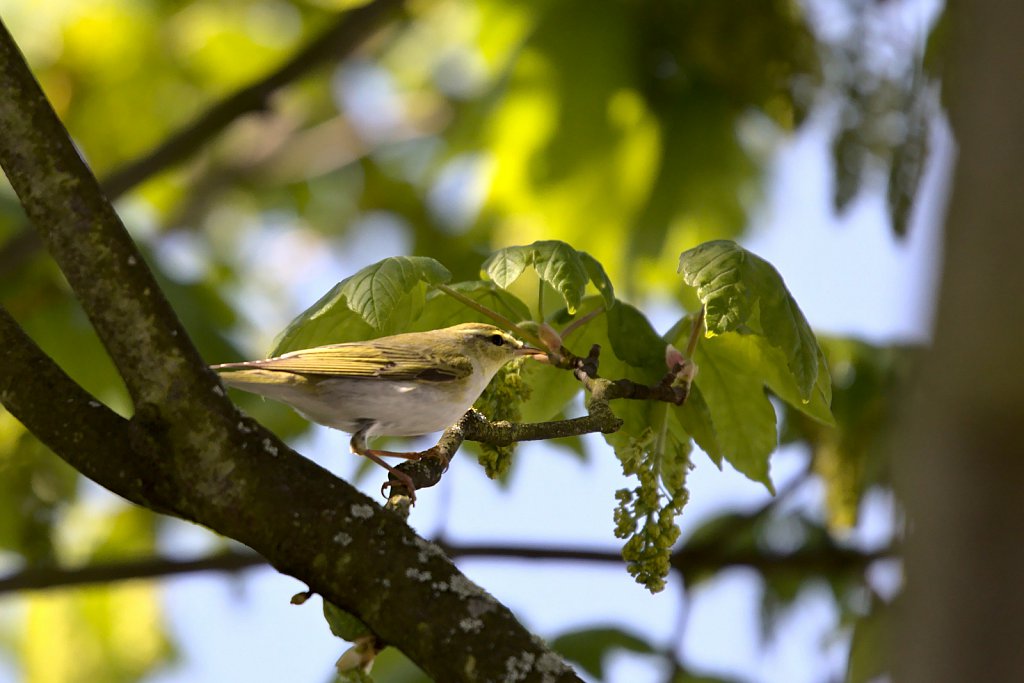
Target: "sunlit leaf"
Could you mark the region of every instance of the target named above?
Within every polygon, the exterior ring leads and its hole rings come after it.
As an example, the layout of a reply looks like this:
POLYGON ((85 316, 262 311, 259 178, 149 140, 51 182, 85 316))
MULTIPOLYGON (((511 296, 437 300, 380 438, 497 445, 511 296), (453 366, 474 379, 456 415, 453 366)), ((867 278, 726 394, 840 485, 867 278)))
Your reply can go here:
MULTIPOLYGON (((826 425, 835 425, 835 420, 830 409, 832 394, 830 377, 826 371, 820 373, 809 400, 804 400, 792 374, 788 370, 786 360, 779 348, 770 345, 764 337, 751 334, 730 334, 728 339, 731 349, 742 361, 745 365, 761 375, 766 386, 774 393, 793 407, 814 419, 826 425)), ((826 364, 822 357, 822 368, 826 364)))
POLYGON ((774 490, 769 474, 769 457, 777 446, 776 417, 773 407, 765 394, 765 380, 758 368, 750 366, 742 343, 735 332, 702 339, 694 356, 700 370, 694 382, 699 387, 713 421, 714 431, 723 456, 735 469, 755 481, 763 483, 770 491, 774 490))
POLYGON ((602 296, 604 300, 606 308, 611 309, 616 303, 613 286, 602 264, 588 253, 580 251, 578 253, 581 260, 588 273, 590 280, 598 290, 602 296))
POLYGON ((340 283, 339 293, 349 308, 361 316, 370 325, 379 331, 388 323, 400 300, 422 283, 435 284, 446 282, 450 279, 450 272, 437 261, 425 257, 399 256, 386 259, 365 268, 340 283))
POLYGON ((520 277, 527 267, 532 266, 542 281, 551 285, 562 297, 570 313, 576 312, 583 298, 586 285, 591 277, 578 252, 567 244, 559 241, 540 241, 530 245, 508 247, 497 251, 486 260, 482 267, 484 274, 502 288, 508 288, 520 277))
POLYGON ((728 240, 707 242, 685 252, 680 256, 680 269, 687 284, 697 288, 698 295, 706 308, 706 324, 709 335, 734 331, 749 331, 764 337, 784 354, 788 368, 795 379, 802 400, 809 400, 820 373, 825 372, 817 342, 805 318, 775 268, 766 261, 728 240))
POLYGON ((271 355, 279 355, 286 352, 325 344, 364 339, 397 332, 421 314, 426 296, 426 285, 446 282, 450 277, 449 272, 437 261, 424 257, 399 256, 385 259, 369 266, 340 282, 319 300, 290 323, 271 355))
POLYGON ((34 594, 27 599, 25 629, 21 645, 22 665, 26 681, 73 683, 91 683, 95 681, 108 681, 112 683, 133 683, 171 656, 171 647, 163 630, 161 600, 154 584, 137 582, 104 588, 86 588, 79 591, 45 592, 34 594))
POLYGON ((624 245, 628 258, 626 273, 639 275, 638 265, 652 258, 663 274, 658 280, 668 285, 668 281, 661 279, 670 272, 662 266, 661 256, 669 249, 679 249, 717 238, 733 237, 741 233, 747 221, 747 212, 737 187, 749 185, 756 177, 758 165, 743 148, 736 134, 732 102, 727 101, 720 92, 698 89, 687 97, 668 99, 658 111, 662 129, 661 153, 651 190, 624 245))

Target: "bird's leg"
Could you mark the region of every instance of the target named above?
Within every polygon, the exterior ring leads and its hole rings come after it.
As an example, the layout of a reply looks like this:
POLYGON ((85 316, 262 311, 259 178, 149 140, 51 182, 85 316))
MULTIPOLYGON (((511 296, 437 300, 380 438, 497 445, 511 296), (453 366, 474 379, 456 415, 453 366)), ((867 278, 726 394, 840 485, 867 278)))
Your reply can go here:
MULTIPOLYGON (((411 478, 385 461, 381 456, 397 456, 401 457, 412 456, 411 459, 416 459, 419 454, 411 453, 399 453, 370 449, 366 445, 366 429, 364 428, 354 434, 350 442, 350 448, 353 453, 366 457, 375 463, 384 468, 406 488, 412 504, 415 504, 416 496, 416 488, 411 478)), ((382 485, 382 494, 385 487, 391 486, 390 481, 382 485)))
POLYGON ((428 458, 433 458, 444 459, 447 466, 447 460, 443 454, 439 444, 423 451, 411 452, 405 452, 371 449, 366 447, 365 436, 361 441, 361 450, 356 451, 355 440, 356 436, 353 436, 353 452, 371 458, 374 462, 378 462, 377 458, 386 457, 396 457, 408 460, 416 461, 428 458))
MULTIPOLYGON (((365 449, 363 454, 380 464, 382 461, 378 458, 385 457, 398 457, 413 461, 418 461, 430 458, 435 458, 441 461, 446 473, 450 460, 444 453, 439 444, 420 452, 396 452, 383 450, 369 449, 365 449)), ((388 467, 389 470, 400 474, 399 472, 388 467)))

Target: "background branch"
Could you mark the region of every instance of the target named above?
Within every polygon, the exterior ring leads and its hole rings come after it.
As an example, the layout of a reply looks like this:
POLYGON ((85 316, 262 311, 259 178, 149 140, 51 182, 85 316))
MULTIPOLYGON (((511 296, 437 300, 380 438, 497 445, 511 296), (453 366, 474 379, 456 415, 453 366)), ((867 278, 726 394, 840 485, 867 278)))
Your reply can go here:
MULTIPOLYGON (((236 573, 246 569, 263 567, 268 563, 262 556, 247 550, 235 550, 187 560, 159 557, 99 563, 75 568, 36 567, 20 570, 0 579, 0 595, 18 591, 63 588, 112 583, 128 580, 148 579, 202 572, 236 573)), ((678 549, 672 556, 672 569, 683 574, 717 571, 727 567, 745 566, 765 573, 782 572, 833 576, 837 573, 861 573, 874 562, 896 557, 896 549, 889 547, 861 550, 830 546, 813 549, 806 548, 787 553, 760 550, 730 550, 725 543, 699 547, 678 549)), ((463 558, 566 562, 585 562, 624 565, 620 552, 613 549, 548 547, 493 544, 461 544, 441 540, 436 543, 450 557, 463 558)))
POLYGON ((106 584, 129 580, 160 578, 184 574, 210 571, 236 573, 248 568, 266 566, 267 562, 263 557, 250 551, 231 551, 195 559, 181 560, 158 557, 145 558, 140 560, 98 563, 75 568, 35 567, 22 570, 0 579, 0 594, 29 590, 78 587, 87 585, 106 584))
POLYGON ((276 70, 242 88, 210 108, 192 123, 173 135, 152 151, 116 170, 104 180, 103 189, 113 198, 133 187, 142 180, 183 161, 197 152, 212 138, 241 116, 247 113, 265 110, 273 93, 329 61, 345 57, 353 52, 375 32, 396 16, 405 0, 376 0, 341 15, 323 33, 276 70))
MULTIPOLYGON (((378 0, 340 15, 326 30, 277 69, 255 80, 216 103, 195 119, 152 150, 116 169, 101 181, 101 187, 111 202, 139 184, 196 154, 213 138, 244 114, 265 110, 272 94, 326 63, 349 55, 400 11, 405 0, 378 0)), ((23 263, 44 245, 37 233, 25 225, 0 248, 0 273, 8 273, 23 263)))

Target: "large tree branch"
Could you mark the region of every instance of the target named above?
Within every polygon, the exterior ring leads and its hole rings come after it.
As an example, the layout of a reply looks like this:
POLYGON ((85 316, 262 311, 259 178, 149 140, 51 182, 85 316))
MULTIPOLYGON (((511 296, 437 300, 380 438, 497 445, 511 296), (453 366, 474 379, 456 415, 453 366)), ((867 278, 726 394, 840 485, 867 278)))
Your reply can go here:
MULTIPOLYGON (((165 170, 190 158, 237 119, 248 113, 265 110, 272 94, 325 63, 352 53, 400 10, 405 0, 377 0, 342 15, 315 39, 275 70, 260 77, 216 103, 190 123, 152 150, 114 170, 100 183, 106 195, 112 201, 142 182, 165 170)), ((43 245, 39 235, 26 226, 0 248, 0 273, 9 272, 43 245)))
POLYGON ((57 376, 44 355, 32 353, 30 340, 8 329, 8 338, 21 349, 5 348, 0 397, 13 414, 72 466, 90 473, 97 483, 140 503, 205 525, 254 549, 281 571, 297 577, 334 604, 358 616, 382 641, 394 644, 438 681, 503 680, 512 669, 524 680, 578 680, 568 667, 517 622, 510 611, 464 577, 438 548, 420 539, 400 518, 286 446, 259 425, 239 414, 192 346, 130 238, 42 94, 5 27, 0 27, 0 161, 28 214, 60 266, 124 378, 136 408, 126 446, 126 426, 108 417, 103 423, 93 422, 91 400, 83 396, 66 413, 83 436, 70 442, 58 433, 62 427, 33 406, 56 406, 64 397, 50 393, 43 378, 57 376), (36 372, 21 372, 7 361, 9 352, 35 358, 36 372), (155 463, 133 483, 116 474, 119 467, 134 473, 140 462, 155 463))

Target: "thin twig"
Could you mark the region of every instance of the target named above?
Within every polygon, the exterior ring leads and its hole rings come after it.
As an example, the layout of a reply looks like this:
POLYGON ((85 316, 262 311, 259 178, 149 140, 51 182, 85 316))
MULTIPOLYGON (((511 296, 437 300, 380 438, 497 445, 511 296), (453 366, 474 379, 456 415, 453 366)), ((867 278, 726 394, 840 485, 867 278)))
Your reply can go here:
POLYGON ((699 341, 704 330, 705 316, 705 306, 702 306, 693 324, 685 353, 687 359, 692 359, 699 341))
POLYGON ((435 287, 440 291, 493 320, 500 326, 513 333, 521 339, 529 342, 537 348, 544 348, 543 343, 537 336, 519 326, 508 318, 477 302, 445 284, 436 284, 435 287))
POLYGON ((590 312, 574 320, 562 330, 561 335, 563 339, 567 337, 584 325, 601 314, 606 312, 606 308, 602 305, 590 312))

